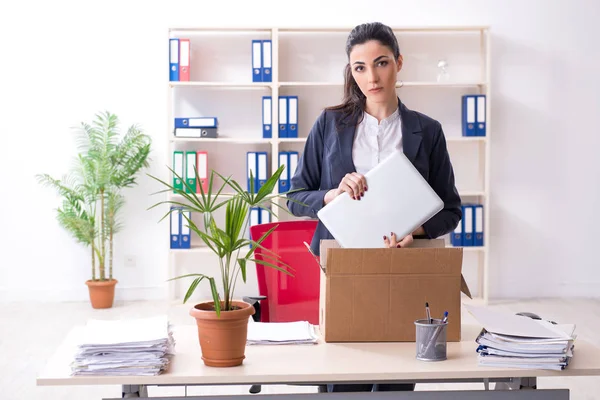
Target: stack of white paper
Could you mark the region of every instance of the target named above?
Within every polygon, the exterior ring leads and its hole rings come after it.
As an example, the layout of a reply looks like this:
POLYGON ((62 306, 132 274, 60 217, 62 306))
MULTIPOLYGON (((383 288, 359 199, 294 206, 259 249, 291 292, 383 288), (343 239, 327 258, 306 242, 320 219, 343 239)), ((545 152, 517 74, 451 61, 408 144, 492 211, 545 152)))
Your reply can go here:
POLYGON ((484 327, 476 339, 479 364, 484 366, 507 367, 530 369, 564 370, 568 365, 573 355, 575 324, 555 325, 549 322, 497 311, 482 307, 466 306, 469 311, 484 327))
POLYGON ((316 344, 318 338, 313 325, 305 321, 298 321, 296 322, 270 322, 266 323, 256 322, 250 322, 248 325, 247 344, 251 345, 260 344, 316 344))
POLYGON ((107 321, 95 320, 90 320, 85 327, 82 341, 79 345, 72 366, 72 375, 158 375, 166 369, 173 354, 174 341, 168 320, 166 316, 160 316, 141 319, 107 321))

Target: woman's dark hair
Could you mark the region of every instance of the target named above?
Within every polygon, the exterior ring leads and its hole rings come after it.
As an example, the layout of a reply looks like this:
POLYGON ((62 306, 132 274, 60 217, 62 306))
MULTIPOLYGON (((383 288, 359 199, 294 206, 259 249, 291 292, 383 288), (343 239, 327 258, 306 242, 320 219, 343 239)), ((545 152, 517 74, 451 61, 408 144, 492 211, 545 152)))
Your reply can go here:
POLYGON ((348 58, 348 62, 344 71, 344 97, 341 104, 326 108, 326 110, 339 110, 343 113, 340 123, 342 126, 346 123, 358 123, 362 120, 366 99, 352 75, 352 70, 349 61, 351 52, 354 46, 366 43, 371 40, 377 40, 383 45, 389 47, 397 60, 400 55, 400 49, 395 35, 392 29, 388 26, 378 22, 367 23, 356 26, 350 33, 346 42, 346 53, 348 58))

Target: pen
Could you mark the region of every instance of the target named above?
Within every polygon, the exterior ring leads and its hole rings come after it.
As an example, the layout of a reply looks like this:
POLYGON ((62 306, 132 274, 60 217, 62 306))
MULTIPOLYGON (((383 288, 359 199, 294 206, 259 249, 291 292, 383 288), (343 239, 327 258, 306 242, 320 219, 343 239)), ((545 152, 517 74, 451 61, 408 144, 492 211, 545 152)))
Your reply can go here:
POLYGON ((431 318, 429 306, 428 302, 425 303, 426 309, 426 314, 427 320, 429 324, 432 324, 432 320, 431 318))
MULTIPOLYGON (((443 326, 438 326, 435 331, 427 345, 423 353, 423 354, 427 354, 427 350, 434 344, 442 330, 443 326)), ((445 311, 444 314, 441 325, 445 324, 447 322, 448 318, 448 311, 445 311)))

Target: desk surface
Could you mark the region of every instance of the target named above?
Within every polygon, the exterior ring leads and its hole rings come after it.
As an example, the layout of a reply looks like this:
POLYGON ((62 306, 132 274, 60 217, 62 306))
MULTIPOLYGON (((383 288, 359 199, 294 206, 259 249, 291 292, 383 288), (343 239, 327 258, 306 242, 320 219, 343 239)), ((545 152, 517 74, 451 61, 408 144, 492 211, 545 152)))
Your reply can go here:
POLYGON ((480 330, 478 326, 463 326, 463 341, 448 344, 446 362, 426 362, 415 360, 415 343, 320 343, 316 345, 254 345, 246 347, 246 358, 242 367, 220 368, 207 367, 203 364, 195 326, 177 326, 173 332, 176 342, 176 354, 172 361, 168 372, 157 376, 70 376, 70 364, 83 328, 73 329, 49 361, 45 369, 37 378, 37 385, 116 385, 129 384, 154 385, 203 384, 208 385, 231 384, 260 384, 360 382, 403 380, 444 380, 449 379, 560 376, 581 376, 600 375, 600 348, 579 339, 575 343, 574 357, 567 369, 560 371, 478 367, 475 338, 480 330))

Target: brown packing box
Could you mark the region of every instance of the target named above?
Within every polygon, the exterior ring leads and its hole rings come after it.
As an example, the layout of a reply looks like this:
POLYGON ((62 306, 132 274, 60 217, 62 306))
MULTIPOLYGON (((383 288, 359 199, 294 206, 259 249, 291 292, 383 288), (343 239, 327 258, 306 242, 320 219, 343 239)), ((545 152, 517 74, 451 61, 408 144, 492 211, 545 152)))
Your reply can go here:
POLYGON ((415 342, 415 320, 426 318, 425 303, 429 303, 432 318, 442 318, 444 311, 449 313, 447 341, 461 341, 461 291, 471 298, 470 291, 461 273, 463 253, 462 248, 446 248, 443 239, 417 240, 408 248, 350 249, 340 248, 335 240, 323 240, 320 245, 321 263, 320 314, 320 330, 326 342, 415 342))

